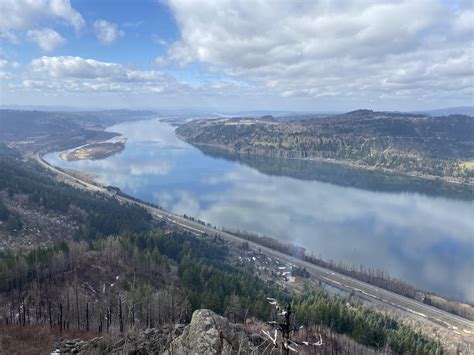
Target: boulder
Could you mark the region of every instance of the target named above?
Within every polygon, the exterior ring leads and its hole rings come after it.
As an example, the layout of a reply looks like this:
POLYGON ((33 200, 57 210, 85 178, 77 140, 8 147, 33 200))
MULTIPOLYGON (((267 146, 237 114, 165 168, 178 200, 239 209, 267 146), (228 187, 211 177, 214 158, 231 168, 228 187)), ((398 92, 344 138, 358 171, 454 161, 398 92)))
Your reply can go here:
POLYGON ((252 353, 252 349, 246 334, 241 326, 231 323, 225 318, 207 309, 203 309, 194 311, 191 322, 181 335, 172 341, 167 350, 166 354, 202 354, 206 355, 215 354, 247 354, 252 353))

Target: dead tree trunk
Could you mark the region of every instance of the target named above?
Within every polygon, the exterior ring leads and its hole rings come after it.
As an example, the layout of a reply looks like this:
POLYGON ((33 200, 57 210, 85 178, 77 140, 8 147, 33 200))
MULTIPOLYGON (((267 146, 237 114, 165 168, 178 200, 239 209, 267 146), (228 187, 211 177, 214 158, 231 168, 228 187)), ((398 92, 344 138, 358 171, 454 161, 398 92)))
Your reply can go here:
POLYGON ((120 333, 123 333, 124 328, 123 325, 123 320, 122 305, 121 298, 119 298, 119 319, 120 329, 120 333))
POLYGON ((61 302, 60 305, 60 314, 59 319, 60 317, 59 321, 60 325, 60 333, 62 333, 63 329, 63 307, 61 302))
POLYGON ((87 301, 86 306, 86 331, 89 331, 89 304, 87 301))
POLYGON ((52 311, 51 300, 48 300, 48 309, 49 317, 50 329, 52 330, 53 325, 52 316, 52 311))

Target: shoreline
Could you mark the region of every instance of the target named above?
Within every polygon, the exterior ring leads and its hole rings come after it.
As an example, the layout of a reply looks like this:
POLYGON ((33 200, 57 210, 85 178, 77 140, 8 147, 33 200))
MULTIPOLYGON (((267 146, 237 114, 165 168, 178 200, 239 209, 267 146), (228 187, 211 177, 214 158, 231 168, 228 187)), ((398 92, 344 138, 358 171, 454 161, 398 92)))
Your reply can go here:
POLYGON ((367 165, 361 165, 350 161, 342 160, 337 160, 329 158, 319 158, 315 157, 309 158, 302 158, 280 157, 267 154, 249 153, 247 152, 237 151, 229 147, 215 144, 203 143, 192 143, 188 141, 182 136, 175 135, 180 139, 194 146, 199 148, 199 146, 216 148, 221 149, 234 154, 253 156, 259 156, 278 159, 299 160, 306 161, 325 162, 325 163, 341 165, 352 168, 375 172, 397 175, 413 178, 445 183, 468 188, 474 188, 474 182, 463 182, 444 177, 406 172, 398 170, 386 168, 380 168, 367 165))
MULTIPOLYGON (((109 140, 90 143, 83 145, 79 146, 76 148, 71 148, 70 151, 66 151, 60 152, 59 156, 61 160, 66 161, 93 160, 98 160, 105 159, 121 152, 125 149, 125 145, 128 139, 120 135, 121 138, 114 142, 112 142, 109 140)), ((113 139, 117 137, 111 138, 113 139)))

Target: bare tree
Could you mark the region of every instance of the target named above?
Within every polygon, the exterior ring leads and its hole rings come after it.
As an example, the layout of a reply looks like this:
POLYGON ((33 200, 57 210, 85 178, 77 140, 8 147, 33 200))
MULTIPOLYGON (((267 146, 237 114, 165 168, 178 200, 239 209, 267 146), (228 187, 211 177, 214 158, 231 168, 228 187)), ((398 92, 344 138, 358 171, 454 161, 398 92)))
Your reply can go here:
POLYGON ((319 341, 312 343, 306 341, 300 342, 290 339, 293 333, 303 328, 304 327, 295 327, 292 321, 292 313, 291 304, 287 304, 287 306, 283 307, 279 304, 277 300, 273 298, 267 298, 270 304, 276 308, 277 316, 281 321, 272 321, 268 322, 275 327, 273 335, 268 331, 262 330, 262 332, 270 341, 274 348, 282 350, 283 354, 287 355, 291 352, 298 353, 298 347, 302 346, 305 347, 313 346, 318 347, 323 345, 323 340, 321 335, 319 333, 319 341))

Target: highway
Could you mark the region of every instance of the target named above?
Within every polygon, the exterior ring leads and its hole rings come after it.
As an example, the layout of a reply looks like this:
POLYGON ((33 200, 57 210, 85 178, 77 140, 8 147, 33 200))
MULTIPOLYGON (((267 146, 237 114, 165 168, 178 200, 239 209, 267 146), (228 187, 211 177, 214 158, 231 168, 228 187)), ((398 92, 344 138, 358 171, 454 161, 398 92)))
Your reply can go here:
MULTIPOLYGON (((440 325, 443 325, 455 334, 465 337, 467 341, 472 342, 474 337, 474 322, 420 302, 383 289, 327 269, 290 256, 253 242, 244 239, 237 236, 196 222, 183 217, 126 197, 122 195, 116 195, 115 198, 123 202, 135 204, 145 208, 154 218, 163 219, 193 232, 217 235, 230 242, 239 243, 246 241, 252 249, 258 249, 266 255, 288 264, 304 267, 310 272, 312 276, 337 288, 348 290, 352 290, 356 293, 363 295, 365 299, 371 299, 402 310, 407 314, 419 319, 421 317, 429 321, 433 321, 440 325)), ((76 178, 49 164, 37 154, 35 159, 46 168, 65 178, 90 190, 112 195, 107 189, 76 178)))

